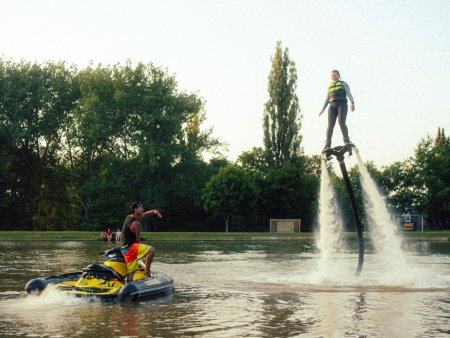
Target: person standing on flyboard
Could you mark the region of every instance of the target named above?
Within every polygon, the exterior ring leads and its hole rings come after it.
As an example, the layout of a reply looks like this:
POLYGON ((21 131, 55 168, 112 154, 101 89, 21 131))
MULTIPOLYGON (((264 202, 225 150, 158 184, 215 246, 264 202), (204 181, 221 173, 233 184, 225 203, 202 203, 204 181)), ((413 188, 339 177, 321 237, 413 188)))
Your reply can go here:
POLYGON ((339 123, 345 144, 353 145, 350 141, 346 124, 346 119, 348 110, 347 97, 348 97, 351 103, 350 109, 353 113, 355 109, 355 103, 348 84, 340 79, 340 74, 338 70, 333 70, 331 73, 332 82, 329 86, 326 99, 323 107, 318 116, 322 115, 329 103, 328 116, 328 124, 326 134, 325 146, 322 152, 326 152, 331 146, 331 141, 335 124, 337 119, 339 123))

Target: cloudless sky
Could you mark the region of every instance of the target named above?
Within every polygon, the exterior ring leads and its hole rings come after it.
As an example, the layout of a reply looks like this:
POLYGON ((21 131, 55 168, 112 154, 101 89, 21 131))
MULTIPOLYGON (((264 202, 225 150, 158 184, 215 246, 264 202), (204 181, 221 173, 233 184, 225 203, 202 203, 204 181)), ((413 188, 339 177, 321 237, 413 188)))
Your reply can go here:
MULTIPOLYGON (((262 118, 264 103, 268 100, 267 85, 272 56, 278 39, 289 49, 289 57, 295 61, 298 73, 298 96, 303 117, 302 124, 303 146, 306 154, 319 154, 323 146, 327 116, 317 117, 324 101, 332 69, 340 70, 342 79, 349 83, 356 105, 356 111, 347 115, 350 138, 360 150, 364 160, 373 160, 378 167, 413 156, 417 143, 427 135, 435 136, 439 127, 443 127, 450 136, 450 0, 371 1, 270 0, 121 0, 2 0, 0 4, 0 54, 3 59, 34 61, 63 60, 82 68, 90 62, 110 65, 131 60, 134 64, 151 62, 175 74, 181 91, 195 92, 206 100, 206 127, 213 127, 213 135, 229 145, 228 159, 234 160, 243 151, 262 145, 262 118)), ((332 145, 342 144, 342 134, 336 124, 332 145)))

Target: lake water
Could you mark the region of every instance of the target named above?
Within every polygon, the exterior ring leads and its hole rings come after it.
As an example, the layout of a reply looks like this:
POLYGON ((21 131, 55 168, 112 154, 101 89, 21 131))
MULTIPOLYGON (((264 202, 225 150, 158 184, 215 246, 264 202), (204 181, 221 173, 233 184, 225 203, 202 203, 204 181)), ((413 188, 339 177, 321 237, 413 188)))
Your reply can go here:
POLYGON ((23 290, 27 281, 36 277, 78 271, 90 263, 102 261, 103 257, 97 253, 109 247, 106 242, 0 241, 0 266, 3 272, 0 276, 0 336, 49 337, 281 337, 448 337, 450 333, 450 242, 427 242, 403 241, 403 248, 407 258, 404 266, 389 270, 368 250, 361 276, 354 277, 357 260, 356 245, 334 256, 324 271, 313 240, 284 241, 163 241, 152 243, 158 250, 152 269, 171 276, 176 283, 173 294, 145 301, 116 303, 89 302, 50 291, 38 296, 27 296, 23 290))

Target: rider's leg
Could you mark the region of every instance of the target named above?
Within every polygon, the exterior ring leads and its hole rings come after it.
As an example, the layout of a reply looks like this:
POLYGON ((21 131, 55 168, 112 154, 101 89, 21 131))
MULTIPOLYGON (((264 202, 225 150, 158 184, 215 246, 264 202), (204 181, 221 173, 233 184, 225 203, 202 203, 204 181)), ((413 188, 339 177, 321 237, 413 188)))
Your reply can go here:
POLYGON ((338 112, 337 107, 334 102, 332 104, 331 102, 328 111, 328 124, 326 134, 326 138, 325 145, 324 149, 327 149, 331 147, 331 141, 333 133, 333 130, 338 116, 338 112))
POLYGON ((348 133, 348 129, 346 125, 346 120, 348 109, 348 107, 347 102, 342 102, 338 107, 338 122, 340 126, 341 132, 342 130, 343 139, 345 143, 349 143, 350 141, 348 133))
POLYGON ((154 256, 156 251, 153 247, 151 247, 147 255, 145 263, 146 267, 145 270, 145 274, 150 275, 150 269, 153 259, 154 256))

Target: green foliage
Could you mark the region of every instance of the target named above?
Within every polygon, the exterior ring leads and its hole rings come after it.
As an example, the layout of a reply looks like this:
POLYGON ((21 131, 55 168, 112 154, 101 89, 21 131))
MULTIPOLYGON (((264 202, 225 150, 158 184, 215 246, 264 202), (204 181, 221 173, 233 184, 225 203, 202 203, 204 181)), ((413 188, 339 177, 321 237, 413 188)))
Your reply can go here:
MULTIPOLYGON (((195 94, 180 92, 175 77, 165 70, 150 64, 103 66, 90 66, 80 71, 63 63, 42 63, 0 61, 0 223, 0 229, 51 230, 101 230, 120 226, 132 200, 142 200, 147 208, 159 208, 165 216, 161 221, 150 220, 143 230, 213 230, 219 216, 225 218, 228 226, 233 215, 233 226, 242 230, 266 230, 269 218, 303 218, 303 229, 309 229, 315 214, 320 168, 319 156, 302 156, 300 128, 301 116, 295 89, 297 78, 295 65, 278 42, 269 77, 269 98, 264 111, 264 148, 255 148, 240 155, 235 166, 219 155, 220 142, 212 136, 212 130, 201 128, 205 121, 204 100, 195 94), (202 156, 206 151, 216 156, 207 163, 202 156)), ((439 229, 450 229, 450 140, 440 127, 435 138, 427 137, 418 144, 414 157, 402 162, 396 162, 380 171, 372 164, 368 164, 369 171, 387 194, 391 206, 401 212, 412 209, 425 213, 430 226, 439 229)), ((357 172, 352 169, 350 174, 359 205, 362 201, 357 172)), ((342 183, 335 177, 343 205, 346 200, 342 183)))
POLYGON ((416 185, 414 158, 409 158, 404 161, 399 161, 383 168, 382 176, 380 181, 381 185, 387 193, 389 203, 392 208, 400 213, 405 212, 410 209, 418 210, 422 211, 423 200, 426 194, 425 195, 425 190, 416 185))
POLYGON ((423 199, 423 210, 427 215, 427 219, 430 223, 431 227, 439 229, 450 229, 450 138, 445 136, 444 129, 439 128, 436 138, 433 140, 429 137, 421 141, 416 150, 416 157, 415 166, 413 171, 417 180, 416 185, 427 192, 423 199))
POLYGON ((428 136, 420 141, 415 151, 415 156, 402 162, 396 162, 384 168, 381 179, 381 185, 388 191, 389 203, 401 213, 412 210, 425 214, 430 228, 443 229, 450 229, 450 139, 446 137, 444 129, 439 128, 435 140, 428 136))
POLYGON ((297 82, 297 73, 294 61, 290 60, 287 47, 283 52, 280 40, 276 46, 275 54, 272 59, 272 67, 270 72, 268 85, 269 99, 265 105, 263 120, 264 143, 267 162, 271 165, 281 166, 302 153, 301 144, 302 137, 300 133, 301 123, 301 116, 300 109, 296 92, 297 82))
POLYGON ((306 173, 313 176, 318 180, 320 179, 321 173, 321 155, 313 155, 311 156, 305 156, 303 157, 303 161, 305 173, 306 173))
POLYGON ((228 166, 220 169, 218 173, 210 178, 202 192, 202 198, 204 202, 204 209, 218 216, 221 216, 225 219, 226 227, 225 231, 228 232, 232 216, 238 214, 242 214, 252 208, 255 198, 255 189, 252 181, 250 177, 244 170, 237 166, 233 165, 228 166))
POLYGON ((205 119, 202 100, 192 94, 178 93, 176 80, 163 70, 152 65, 138 64, 134 69, 130 63, 123 66, 89 68, 79 73, 78 80, 81 90, 80 103, 74 112, 71 131, 68 135, 71 145, 71 158, 74 164, 73 171, 79 182, 79 197, 84 210, 84 226, 89 229, 100 225, 121 224, 120 212, 105 211, 110 205, 126 205, 136 199, 142 200, 147 207, 154 207, 174 211, 170 206, 183 204, 189 210, 199 210, 199 191, 207 178, 203 177, 205 164, 201 158, 202 152, 218 146, 219 142, 211 137, 211 130, 204 131, 200 128, 205 119))
MULTIPOLYGON (((2 152, 0 191, 0 214, 5 216, 2 226, 8 228, 12 226, 28 229, 58 229, 77 228, 97 230, 122 223, 128 204, 135 199, 140 199, 149 207, 166 208, 168 203, 181 204, 190 209, 201 210, 200 190, 214 170, 202 160, 203 151, 214 151, 221 144, 211 136, 211 130, 202 130, 201 126, 205 119, 202 100, 197 95, 179 92, 175 78, 162 69, 149 64, 105 66, 90 66, 80 71, 63 63, 31 64, 0 61, 0 145, 2 152)), ((190 214, 187 219, 179 219, 181 224, 189 222, 190 214)))
POLYGON ((63 126, 70 111, 74 106, 78 95, 77 88, 72 85, 73 75, 76 69, 66 67, 65 63, 48 63, 41 65, 24 62, 18 63, 6 62, 0 59, 0 127, 2 138, 2 146, 6 156, 2 160, 8 161, 3 168, 5 172, 2 176, 2 203, 3 211, 10 209, 12 214, 9 221, 2 226, 14 226, 18 228, 32 228, 41 226, 33 223, 33 219, 38 220, 43 210, 42 196, 58 191, 57 180, 52 179, 54 172, 60 164, 60 155, 62 151, 62 138, 63 126))
POLYGON ((260 177, 257 181, 258 206, 257 210, 262 217, 262 222, 268 224, 270 218, 301 218, 303 230, 311 230, 311 226, 317 207, 316 203, 318 190, 318 179, 312 175, 307 174, 302 166, 297 166, 290 164, 286 164, 280 168, 271 168, 264 177, 260 177))
POLYGON ((74 230, 74 224, 79 224, 79 217, 78 213, 79 207, 77 196, 73 192, 65 172, 54 171, 51 178, 50 182, 43 182, 40 190, 34 201, 36 206, 36 210, 32 218, 34 230, 74 230))
POLYGON ((315 157, 297 156, 290 159, 290 161, 281 166, 272 166, 268 161, 263 148, 254 148, 250 151, 244 152, 238 157, 237 163, 246 171, 251 175, 255 185, 255 198, 256 204, 252 214, 247 217, 246 222, 254 225, 249 229, 267 229, 270 218, 302 218, 302 230, 311 230, 312 223, 317 209, 317 197, 320 175, 320 157, 315 157))
POLYGON ((238 165, 247 171, 256 174, 264 174, 269 168, 269 164, 266 157, 264 149, 259 147, 255 147, 251 150, 243 153, 238 157, 237 161, 238 165))

